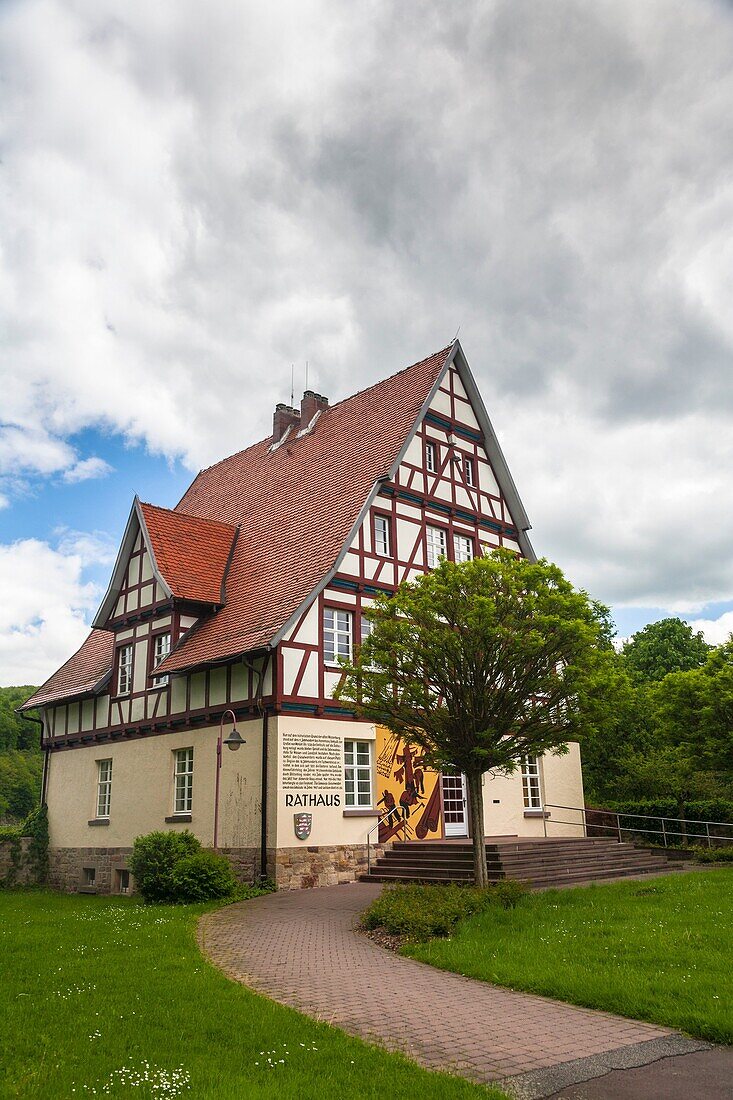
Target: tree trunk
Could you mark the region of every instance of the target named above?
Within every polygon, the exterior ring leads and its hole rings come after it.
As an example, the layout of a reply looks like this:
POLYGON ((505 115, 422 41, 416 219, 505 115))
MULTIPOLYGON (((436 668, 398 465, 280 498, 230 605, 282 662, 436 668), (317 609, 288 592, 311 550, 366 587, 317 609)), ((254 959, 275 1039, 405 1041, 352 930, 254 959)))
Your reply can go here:
POLYGON ((475 882, 476 886, 483 888, 489 886, 484 830, 483 795, 482 772, 474 775, 467 775, 467 779, 469 791, 469 813, 473 850, 475 882))

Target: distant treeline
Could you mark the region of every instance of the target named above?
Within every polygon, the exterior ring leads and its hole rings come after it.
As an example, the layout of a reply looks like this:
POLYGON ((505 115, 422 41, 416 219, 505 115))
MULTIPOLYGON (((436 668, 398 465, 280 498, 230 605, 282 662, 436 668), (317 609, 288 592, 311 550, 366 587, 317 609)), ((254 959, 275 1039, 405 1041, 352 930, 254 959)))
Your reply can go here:
POLYGON ((39 726, 22 718, 14 711, 36 690, 34 686, 0 687, 0 822, 10 822, 24 819, 39 801, 43 758, 41 752, 39 726))

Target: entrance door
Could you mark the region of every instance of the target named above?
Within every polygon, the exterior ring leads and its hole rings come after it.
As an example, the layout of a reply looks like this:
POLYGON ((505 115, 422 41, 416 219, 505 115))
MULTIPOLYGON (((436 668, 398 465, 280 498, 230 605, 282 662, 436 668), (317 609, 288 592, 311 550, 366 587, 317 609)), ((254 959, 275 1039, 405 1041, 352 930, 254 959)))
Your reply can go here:
POLYGON ((443 771, 442 776, 444 831, 446 837, 464 837, 468 836, 466 807, 467 803, 465 776, 461 773, 457 772, 443 771))

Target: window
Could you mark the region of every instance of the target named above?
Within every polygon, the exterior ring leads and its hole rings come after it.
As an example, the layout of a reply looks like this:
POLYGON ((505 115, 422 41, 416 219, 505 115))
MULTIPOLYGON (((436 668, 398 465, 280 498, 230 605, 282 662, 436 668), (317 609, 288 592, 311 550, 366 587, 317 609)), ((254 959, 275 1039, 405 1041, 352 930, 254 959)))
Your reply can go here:
POLYGON ((464 457, 464 478, 467 485, 472 486, 475 484, 474 475, 474 459, 469 457, 464 457))
POLYGON ((345 741, 344 747, 345 763, 345 806, 350 807, 372 808, 372 785, 371 746, 370 742, 350 741, 345 741))
POLYGON ((83 885, 87 887, 94 887, 96 882, 96 869, 94 868, 85 867, 83 870, 83 885))
POLYGON ((437 472, 437 453, 435 443, 427 442, 425 445, 425 457, 426 467, 428 471, 433 473, 437 472))
POLYGON ((324 608, 324 662, 334 664, 341 658, 350 660, 352 656, 352 613, 331 608, 324 608))
POLYGON ((121 695, 129 694, 132 688, 133 650, 133 644, 127 644, 118 647, 118 694, 121 695))
POLYGON ((454 535, 454 558, 456 563, 462 563, 472 560, 474 556, 473 547, 473 539, 467 536, 459 535, 454 535))
POLYGON ((523 757, 521 764, 521 773, 524 805, 525 809, 542 809, 542 803, 540 785, 539 764, 537 758, 531 757, 523 757))
POLYGON ((97 780, 97 795, 96 818, 107 818, 110 816, 112 773, 112 759, 97 760, 97 767, 98 771, 97 780))
POLYGON ((174 814, 192 813, 193 761, 194 751, 192 747, 187 749, 176 750, 174 754, 175 765, 174 772, 174 814))
POLYGON ((390 521, 388 516, 376 515, 374 521, 374 552, 379 555, 387 557, 391 556, 390 521))
POLYGON ((429 568, 435 568, 439 563, 439 558, 447 556, 447 533, 445 529, 431 526, 427 526, 427 564, 429 568))
MULTIPOLYGON (((153 667, 156 667, 169 655, 171 647, 171 634, 168 633, 154 635, 153 667)), ((167 685, 169 681, 169 677, 166 673, 162 675, 153 677, 153 686, 158 687, 167 685)))
POLYGON ((117 892, 121 894, 126 894, 129 892, 130 884, 130 872, 126 869, 116 869, 116 882, 117 892))

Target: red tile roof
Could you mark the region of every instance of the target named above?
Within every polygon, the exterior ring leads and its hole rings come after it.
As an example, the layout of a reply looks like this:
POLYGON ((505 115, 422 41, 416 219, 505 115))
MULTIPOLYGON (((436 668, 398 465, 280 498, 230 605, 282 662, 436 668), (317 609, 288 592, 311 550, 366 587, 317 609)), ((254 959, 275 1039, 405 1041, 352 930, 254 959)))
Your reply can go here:
MULTIPOLYGON (((236 528, 240 529, 226 575, 226 604, 192 632, 159 667, 171 671, 218 661, 268 645, 332 568, 376 480, 389 472, 448 357, 451 346, 321 412, 312 433, 292 438, 272 453, 270 437, 200 472, 174 511, 141 504, 158 566, 176 596, 219 603, 221 584, 236 528)), ((113 633, 94 629, 79 651, 24 706, 32 706, 91 691, 112 665, 113 633)))
POLYGON ((293 439, 272 453, 269 438, 200 472, 176 508, 180 511, 241 526, 228 576, 226 606, 205 622, 160 666, 172 670, 219 660, 267 645, 332 567, 376 480, 387 473, 396 459, 451 350, 449 346, 425 360, 323 411, 312 433, 293 439))
POLYGON ((107 631, 95 629, 90 634, 77 652, 41 687, 18 710, 24 710, 61 699, 92 693, 111 668, 114 648, 114 635, 107 631))
POLYGON ((175 597, 198 602, 218 604, 223 602, 222 593, 226 569, 237 533, 235 525, 173 511, 141 502, 140 507, 158 568, 175 597))

